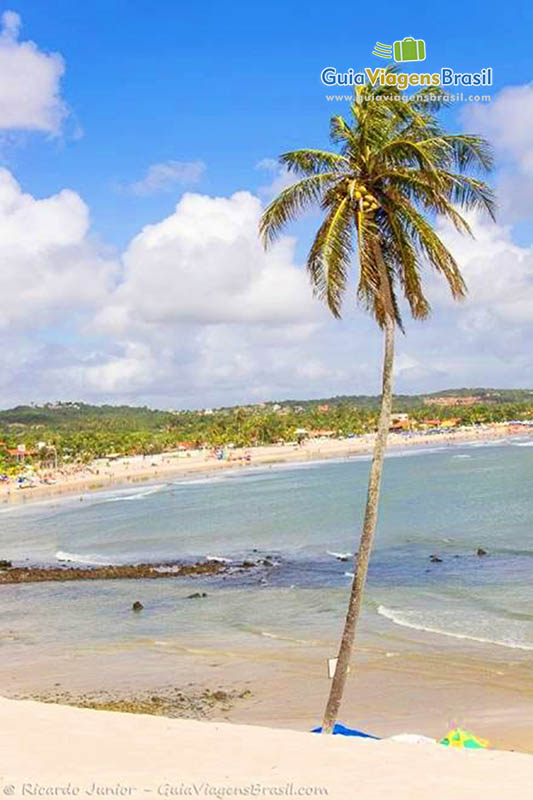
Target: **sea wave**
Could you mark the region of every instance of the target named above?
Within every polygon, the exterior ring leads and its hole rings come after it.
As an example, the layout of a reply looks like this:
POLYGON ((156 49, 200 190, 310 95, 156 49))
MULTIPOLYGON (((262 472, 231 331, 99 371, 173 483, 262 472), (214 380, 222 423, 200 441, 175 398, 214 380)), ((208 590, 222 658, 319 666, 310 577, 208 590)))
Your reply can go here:
POLYGON ((115 562, 109 560, 97 555, 82 555, 75 553, 71 553, 66 551, 58 550, 55 554, 56 561, 71 562, 94 566, 113 566, 115 562))
POLYGON ((351 558, 352 558, 352 553, 350 552, 343 553, 332 551, 327 550, 326 553, 331 556, 337 559, 338 560, 345 561, 351 558))
POLYGON ((211 561, 221 563, 232 563, 233 559, 228 558, 220 556, 216 556, 206 555, 205 557, 207 561, 211 561))
POLYGON ((166 488, 168 484, 159 484, 132 494, 115 494, 112 496, 99 500, 99 502, 104 503, 137 500, 150 496, 166 488))
POLYGON ((268 631, 260 631, 260 635, 265 638, 276 640, 284 641, 304 645, 316 646, 320 643, 315 640, 307 640, 299 639, 288 636, 281 635, 272 633, 268 631))
POLYGON ((460 633, 430 626, 407 619, 404 613, 394 610, 380 604, 377 608, 377 613, 400 626, 427 633, 445 636, 462 640, 474 641, 474 642, 528 651, 533 651, 533 644, 529 644, 508 640, 500 640, 460 633))
POLYGON ((465 448, 472 449, 499 446, 503 446, 511 444, 511 440, 503 436, 502 438, 477 440, 473 441, 465 441, 460 443, 460 446, 465 448))

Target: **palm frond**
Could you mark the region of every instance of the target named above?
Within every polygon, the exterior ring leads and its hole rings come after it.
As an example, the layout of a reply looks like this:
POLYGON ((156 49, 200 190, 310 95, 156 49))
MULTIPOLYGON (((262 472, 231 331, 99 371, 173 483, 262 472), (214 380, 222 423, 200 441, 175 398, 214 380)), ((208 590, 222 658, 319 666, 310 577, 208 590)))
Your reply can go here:
POLYGON ((492 149, 489 143, 483 138, 479 136, 466 134, 456 134, 452 135, 444 135, 441 137, 450 147, 453 154, 454 165, 461 171, 474 167, 486 172, 493 168, 494 161, 492 149))
POLYGON ((353 219, 348 196, 339 196, 336 204, 332 207, 317 233, 313 242, 307 261, 307 266, 315 294, 321 299, 325 301, 333 315, 337 318, 341 318, 342 302, 345 291, 351 262, 353 237, 353 219))
POLYGON ((305 178, 283 190, 270 204, 264 212, 260 222, 260 235, 266 247, 272 243, 279 235, 284 227, 290 222, 295 220, 307 207, 320 202, 326 189, 339 179, 339 173, 322 173, 305 178))
POLYGON ((321 173, 325 170, 332 170, 341 172, 347 170, 349 166, 349 162, 344 156, 328 151, 308 149, 303 149, 282 154, 279 158, 279 162, 291 172, 302 175, 312 175, 321 173))
POLYGON ((456 299, 462 299, 466 294, 466 286, 457 263, 452 255, 426 219, 408 203, 398 203, 395 212, 398 219, 404 227, 407 235, 411 237, 416 245, 432 266, 446 278, 452 295, 456 299))
MULTIPOLYGON (((447 133, 441 126, 436 114, 448 103, 441 87, 424 87, 408 98, 400 91, 385 85, 356 87, 349 117, 333 116, 330 125, 330 138, 336 150, 304 149, 285 153, 279 160, 289 170, 303 178, 283 192, 265 209, 260 226, 261 235, 267 247, 286 226, 312 205, 318 206, 324 217, 310 249, 308 268, 315 293, 326 303, 334 316, 340 317, 343 297, 347 290, 353 254, 358 262, 357 297, 382 327, 390 318, 401 328, 400 302, 402 297, 414 318, 422 319, 429 314, 430 307, 423 289, 423 271, 427 263, 444 276, 456 300, 466 295, 466 286, 457 263, 437 233, 435 223, 438 218, 446 218, 462 233, 473 234, 463 211, 480 211, 494 218, 495 202, 492 189, 478 174, 492 168, 492 150, 484 138, 475 135, 447 133)), ((387 72, 398 70, 394 65, 387 72)))

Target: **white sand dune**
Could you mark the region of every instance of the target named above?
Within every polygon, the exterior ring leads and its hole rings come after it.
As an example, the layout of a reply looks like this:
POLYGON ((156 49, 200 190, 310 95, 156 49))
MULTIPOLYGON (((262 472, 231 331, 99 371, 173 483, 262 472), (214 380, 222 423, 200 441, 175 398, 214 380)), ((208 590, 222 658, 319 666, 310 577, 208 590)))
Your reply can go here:
POLYGON ((360 800, 438 800, 464 798, 531 800, 533 790, 533 756, 508 752, 451 750, 435 744, 411 744, 320 736, 302 732, 88 710, 34 702, 0 699, 0 795, 7 797, 53 796, 188 797, 301 797, 356 798, 360 800))

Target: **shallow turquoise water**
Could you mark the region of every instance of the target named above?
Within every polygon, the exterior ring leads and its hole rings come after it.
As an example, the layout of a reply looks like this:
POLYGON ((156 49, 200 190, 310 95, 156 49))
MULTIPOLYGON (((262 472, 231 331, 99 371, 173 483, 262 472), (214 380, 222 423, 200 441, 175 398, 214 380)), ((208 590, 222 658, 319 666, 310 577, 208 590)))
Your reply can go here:
MULTIPOLYGON (((49 563, 65 558, 90 564, 210 556, 233 558, 271 555, 275 568, 225 580, 114 582, 1 586, 0 644, 10 647, 124 643, 147 639, 170 647, 174 641, 199 646, 215 642, 227 647, 268 647, 273 643, 309 644, 334 643, 342 623, 352 564, 337 560, 332 553, 352 553, 365 497, 368 459, 247 470, 203 479, 148 486, 0 510, 0 558, 49 563), (187 601, 187 595, 203 586, 210 596, 200 602, 187 601), (146 604, 142 616, 130 614, 132 596, 146 604)), ((488 647, 510 656, 533 651, 533 450, 526 441, 515 440, 506 444, 457 446, 396 453, 387 458, 379 530, 369 578, 364 627, 385 642, 401 636, 428 637, 456 647, 488 647), (442 564, 428 561, 432 552, 441 555, 442 564), (475 554, 480 545, 489 552, 484 558, 475 554)))

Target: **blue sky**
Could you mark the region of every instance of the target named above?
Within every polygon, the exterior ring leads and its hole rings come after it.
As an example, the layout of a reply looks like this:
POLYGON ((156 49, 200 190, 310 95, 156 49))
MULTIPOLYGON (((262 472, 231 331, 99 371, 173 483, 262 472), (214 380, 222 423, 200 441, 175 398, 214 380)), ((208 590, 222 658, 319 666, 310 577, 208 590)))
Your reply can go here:
MULTIPOLYGON (((251 226, 258 207, 269 199, 268 185, 284 177, 257 165, 288 149, 308 145, 327 146, 328 117, 347 108, 327 102, 319 74, 326 65, 342 70, 384 64, 370 54, 376 40, 389 43, 409 35, 426 40, 428 71, 449 65, 459 72, 494 67, 493 105, 480 110, 460 106, 447 113, 446 124, 455 128, 478 126, 494 139, 498 160, 496 186, 521 186, 522 197, 504 198, 498 238, 480 245, 479 255, 502 251, 501 262, 519 270, 517 287, 528 286, 532 227, 529 206, 533 170, 519 115, 530 109, 532 7, 516 2, 504 18, 501 4, 490 3, 432 7, 425 3, 381 4, 362 10, 350 3, 271 2, 267 6, 244 3, 94 2, 82 5, 54 0, 45 2, 18 2, 3 7, 21 16, 17 44, 31 40, 40 54, 60 53, 65 68, 54 87, 63 109, 60 123, 34 122, 55 91, 44 86, 41 109, 23 109, 24 123, 13 125, 11 112, 0 116, 2 165, 33 200, 60 196, 57 239, 35 244, 35 253, 62 251, 36 268, 36 255, 23 254, 46 290, 28 318, 4 311, 6 336, 13 356, 0 383, 0 406, 19 401, 54 399, 59 390, 71 398, 141 401, 157 405, 207 405, 283 396, 312 396, 375 390, 379 383, 379 338, 370 322, 350 311, 345 322, 335 326, 307 298, 301 305, 311 310, 293 326, 289 309, 278 314, 261 307, 255 296, 264 292, 268 262, 256 267, 263 277, 251 291, 249 314, 220 315, 221 306, 231 306, 231 286, 221 286, 211 313, 189 308, 181 295, 203 290, 201 283, 178 279, 196 270, 209 274, 217 249, 215 232, 212 253, 202 240, 202 220, 208 228, 221 209, 251 226), (176 283, 167 264, 172 255, 143 240, 133 249, 131 242, 148 224, 175 243, 176 283), (194 244, 180 233, 189 216, 187 207, 176 217, 175 206, 186 191, 199 199, 192 213, 199 232, 194 244), (171 177, 149 189, 143 182, 151 166, 170 164, 171 177), (176 313, 157 303, 157 296, 179 293, 176 313), (231 205, 229 198, 240 190, 253 199, 231 205), (72 223, 72 235, 63 241, 63 230, 72 223), (142 266, 153 276, 153 294, 142 266), (224 199, 217 207, 208 202, 210 196, 224 199), (62 279, 53 276, 61 259, 62 279), (161 389, 162 376, 170 377, 167 389, 161 389), (73 276, 67 289, 64 270, 73 276), (77 297, 72 285, 85 286, 77 297), (506 118, 515 134, 506 133, 506 118), (60 195, 67 188, 76 197, 60 195)), ((510 333, 512 299, 484 298, 485 305, 455 312, 436 290, 435 319, 401 346, 398 385, 402 391, 418 391, 471 382, 504 385, 533 385, 526 344, 527 314, 519 314, 510 333)), ((283 258, 280 291, 295 292, 314 217, 288 232, 296 238, 283 258)), ((251 237, 244 254, 237 250, 244 231, 238 222, 228 252, 237 263, 256 258, 251 237)), ((14 271, 19 259, 15 244, 1 253, 14 271)), ((8 289, 17 290, 11 275, 8 289)))
POLYGON ((377 14, 361 11, 349 2, 337 2, 331 18, 321 3, 273 1, 266 6, 251 3, 99 2, 84 3, 52 2, 19 2, 14 9, 22 16, 24 36, 36 41, 43 50, 61 52, 67 65, 62 92, 84 134, 79 140, 53 145, 43 137, 34 137, 27 147, 11 155, 23 185, 38 196, 54 192, 66 185, 78 191, 91 206, 95 228, 121 247, 145 221, 158 219, 173 208, 175 196, 118 204, 111 187, 114 181, 134 181, 149 164, 170 159, 207 162, 209 168, 201 188, 209 194, 226 194, 261 184, 255 165, 263 158, 306 144, 327 145, 328 119, 333 105, 327 103, 319 75, 324 66, 343 68, 382 65, 371 53, 375 41, 391 42, 408 34, 427 40, 427 68, 450 64, 459 72, 494 64, 495 91, 506 85, 527 83, 531 78, 531 5, 516 3, 502 33, 502 4, 470 3, 458 6, 456 14, 443 4, 409 3, 407 14, 402 4, 381 4, 377 14))

